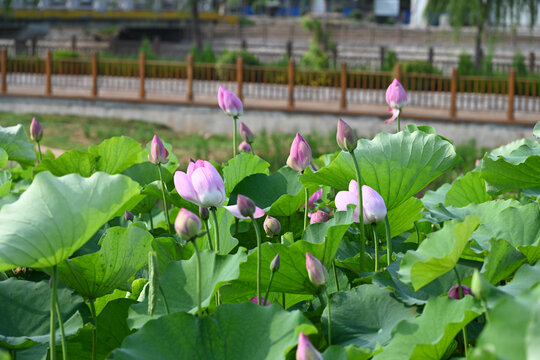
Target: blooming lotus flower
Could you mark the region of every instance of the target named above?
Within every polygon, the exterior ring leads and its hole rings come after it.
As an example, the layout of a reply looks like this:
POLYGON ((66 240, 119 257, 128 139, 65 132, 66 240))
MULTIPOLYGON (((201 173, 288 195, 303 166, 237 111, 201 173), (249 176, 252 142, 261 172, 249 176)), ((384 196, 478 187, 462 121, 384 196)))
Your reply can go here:
POLYGON ((279 234, 281 230, 281 226, 279 221, 269 215, 268 215, 265 220, 263 226, 265 233, 270 237, 272 237, 279 234))
POLYGON ((338 145, 342 150, 342 151, 351 152, 355 150, 357 146, 358 137, 353 129, 344 121, 340 118, 338 121, 337 129, 336 138, 338 145))
POLYGON ((328 275, 326 270, 320 261, 309 253, 306 253, 306 267, 310 281, 316 286, 319 287, 325 284, 327 279, 328 275))
POLYGON ((41 125, 38 120, 34 117, 32 120, 30 127, 30 138, 34 141, 39 142, 42 138, 43 134, 43 130, 41 125))
POLYGON ((408 100, 407 95, 403 87, 400 82, 395 78, 387 89, 386 94, 386 101, 388 105, 388 111, 392 113, 392 117, 384 122, 389 123, 395 120, 399 115, 402 107, 406 105, 408 100))
MULTIPOLYGON (((448 294, 449 297, 455 299, 460 299, 459 292, 459 287, 458 285, 454 285, 449 289, 448 294)), ((468 294, 469 295, 474 296, 472 290, 467 286, 463 285, 461 286, 463 295, 464 296, 468 294)))
POLYGON ((179 195, 186 200, 203 207, 216 207, 222 205, 226 198, 223 180, 216 169, 209 161, 198 160, 195 162, 191 161, 188 166, 187 174, 181 171, 177 171, 174 176, 174 183, 179 195))
POLYGON ((308 336, 301 332, 299 336, 298 345, 296 353, 296 360, 323 360, 323 357, 311 343, 308 336))
MULTIPOLYGON (((261 296, 261 301, 264 305, 265 306, 269 306, 272 304, 263 296, 261 296)), ((258 300, 256 295, 255 297, 251 298, 250 301, 255 304, 258 305, 258 300)))
POLYGON ((126 221, 133 221, 134 219, 134 214, 129 211, 126 210, 124 216, 126 221))
POLYGON ((239 128, 239 130, 240 134, 244 141, 250 144, 253 142, 253 134, 252 132, 247 125, 243 122, 241 122, 239 128))
POLYGON ((229 116, 237 117, 243 115, 243 105, 240 99, 233 93, 220 85, 218 93, 218 103, 220 108, 229 116))
POLYGON ((238 147, 238 149, 241 153, 241 151, 248 152, 248 153, 251 152, 251 147, 249 143, 245 141, 242 141, 238 147))
POLYGON ((323 223, 328 221, 329 219, 330 221, 330 216, 325 212, 321 210, 318 210, 318 211, 310 215, 310 224, 319 223, 323 223))
POLYGON ((177 217, 174 224, 175 229, 178 235, 183 239, 189 241, 196 237, 199 233, 201 229, 201 222, 198 216, 183 207, 178 213, 177 217))
POLYGON ((301 135, 297 133, 295 138, 290 149, 290 154, 286 162, 288 166, 297 171, 300 172, 304 171, 309 165, 311 161, 312 157, 312 153, 311 149, 309 145, 301 135))
POLYGON ((277 254, 272 261, 270 265, 270 269, 272 272, 276 272, 279 270, 280 264, 280 256, 281 255, 277 254))
POLYGON ((153 139, 151 144, 150 153, 148 156, 148 160, 153 163, 156 164, 164 164, 168 162, 169 161, 167 158, 169 154, 168 152, 161 141, 157 135, 154 135, 153 139))
MULTIPOLYGON (((362 188, 363 216, 364 224, 377 223, 385 219, 387 211, 385 203, 381 196, 373 189, 365 184, 362 188)), ((335 201, 336 207, 338 211, 347 211, 347 207, 350 203, 356 206, 356 207, 353 213, 353 219, 355 222, 359 222, 358 193, 358 186, 356 180, 351 180, 349 184, 349 191, 340 191, 336 196, 335 201)))

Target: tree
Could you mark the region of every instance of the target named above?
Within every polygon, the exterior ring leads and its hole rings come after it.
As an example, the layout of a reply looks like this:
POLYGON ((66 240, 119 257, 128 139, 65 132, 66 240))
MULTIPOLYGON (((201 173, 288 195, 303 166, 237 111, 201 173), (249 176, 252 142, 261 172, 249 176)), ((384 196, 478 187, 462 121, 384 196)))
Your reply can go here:
POLYGON ((522 11, 528 11, 529 15, 529 26, 533 26, 536 20, 538 7, 538 0, 428 0, 424 15, 431 13, 440 13, 444 12, 448 13, 450 22, 457 32, 463 26, 468 25, 476 27, 475 45, 475 57, 474 62, 476 69, 480 68, 483 56, 482 43, 482 39, 487 25, 500 25, 504 20, 509 18, 513 26, 517 22, 522 11))

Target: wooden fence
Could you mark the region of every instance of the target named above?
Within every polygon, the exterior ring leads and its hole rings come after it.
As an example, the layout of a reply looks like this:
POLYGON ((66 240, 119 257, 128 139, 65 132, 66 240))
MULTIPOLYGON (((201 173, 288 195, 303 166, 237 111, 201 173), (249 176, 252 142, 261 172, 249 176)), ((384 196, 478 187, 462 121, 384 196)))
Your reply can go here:
POLYGON ((222 84, 234 91, 242 98, 250 99, 252 108, 323 112, 331 108, 333 112, 356 114, 368 113, 373 115, 373 111, 362 110, 362 106, 376 105, 385 110, 385 90, 394 77, 401 81, 409 96, 409 106, 435 111, 428 118, 444 120, 458 120, 461 111, 506 114, 502 122, 516 122, 516 113, 528 115, 530 119, 540 113, 540 78, 517 78, 513 70, 505 77, 458 76, 455 67, 449 77, 444 75, 403 73, 399 65, 391 72, 357 71, 348 70, 346 64, 342 64, 339 70, 310 70, 297 68, 292 60, 284 67, 246 66, 239 57, 235 65, 198 64, 190 56, 183 62, 148 61, 143 54, 137 60, 122 60, 100 59, 95 52, 89 59, 53 59, 50 51, 44 58, 8 58, 4 49, 0 57, 0 93, 6 95, 67 96, 65 91, 77 91, 77 97, 109 100, 126 99, 151 102, 161 98, 173 103, 207 104, 215 100, 218 86, 222 84))

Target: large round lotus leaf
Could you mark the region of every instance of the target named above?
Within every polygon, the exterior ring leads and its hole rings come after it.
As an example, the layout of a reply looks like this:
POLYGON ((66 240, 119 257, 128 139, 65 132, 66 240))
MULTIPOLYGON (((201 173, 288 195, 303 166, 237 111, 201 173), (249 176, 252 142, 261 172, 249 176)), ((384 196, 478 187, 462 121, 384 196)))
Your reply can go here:
POLYGON ((226 304, 217 308, 215 316, 206 316, 198 317, 182 312, 169 315, 150 321, 138 331, 124 340, 122 347, 114 352, 114 360, 145 360, 150 359, 173 360, 211 359, 215 360, 226 359, 244 360, 263 359, 272 360, 285 359, 285 354, 297 344, 299 331, 312 334, 316 330, 300 311, 286 311, 276 305, 264 307, 248 302, 239 304, 226 304))
POLYGON ((73 174, 57 178, 47 171, 37 175, 28 189, 16 202, 3 206, 0 210, 0 271, 21 266, 39 268, 54 266, 70 256, 78 249, 108 220, 124 209, 124 205, 139 192, 139 185, 124 175, 111 175, 99 172, 88 178, 73 174))
POLYGON ((33 144, 29 141, 22 125, 18 125, 4 128, 0 126, 0 147, 4 149, 10 160, 16 161, 22 164, 31 165, 36 161, 36 155, 33 144))
MULTIPOLYGON (((15 349, 24 349, 40 343, 47 343, 49 339, 50 309, 50 287, 48 281, 34 282, 11 278, 0 282, 0 346, 15 349)), ((72 291, 68 288, 60 287, 57 294, 62 316, 65 326, 66 335, 72 335, 84 324, 77 310, 83 303, 81 296, 72 295, 72 291)), ((59 339, 59 331, 57 326, 57 336, 59 339)))

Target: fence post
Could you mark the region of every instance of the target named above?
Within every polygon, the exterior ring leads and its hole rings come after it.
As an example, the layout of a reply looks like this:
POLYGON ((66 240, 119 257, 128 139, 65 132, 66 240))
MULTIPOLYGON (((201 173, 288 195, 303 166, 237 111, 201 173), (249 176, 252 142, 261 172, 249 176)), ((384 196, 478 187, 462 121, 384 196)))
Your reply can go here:
POLYGON ((340 110, 345 110, 347 107, 347 63, 343 62, 341 65, 340 83, 341 87, 340 110))
POLYGON ((451 84, 450 88, 451 94, 450 111, 449 115, 450 119, 455 119, 457 114, 457 85, 458 79, 457 72, 457 68, 452 68, 451 84))
POLYGON ((92 79, 92 83, 91 96, 96 97, 97 97, 98 93, 98 56, 96 52, 93 52, 91 58, 91 63, 92 79))
POLYGON ((515 86, 515 71, 516 70, 512 69, 509 71, 508 82, 508 107, 507 120, 510 122, 514 122, 515 118, 514 117, 514 108, 515 86))
POLYGON ((7 93, 7 49, 3 48, 1 51, 0 57, 1 83, 0 91, 3 94, 7 93))
POLYGON ((189 54, 187 56, 187 100, 188 102, 192 102, 194 97, 193 96, 193 79, 194 75, 193 68, 193 61, 194 63, 193 55, 189 54))
POLYGON ((294 82, 295 73, 295 67, 294 60, 290 59, 288 63, 288 108, 294 108, 294 87, 295 81, 294 82))
POLYGON ((529 70, 532 74, 535 70, 535 52, 531 51, 529 54, 529 70))
POLYGON ((243 58, 241 57, 237 57, 236 60, 237 83, 237 95, 240 100, 243 101, 243 58))
POLYGON ((139 56, 139 74, 140 78, 139 97, 140 99, 144 99, 146 95, 145 90, 145 80, 146 60, 145 53, 141 52, 139 56))
POLYGON ((46 75, 46 86, 45 91, 46 95, 51 95, 52 93, 51 81, 52 65, 52 54, 50 50, 49 49, 46 53, 45 69, 46 75))
POLYGON ((397 63, 396 64, 394 68, 394 78, 401 82, 402 80, 402 71, 401 64, 397 63))

